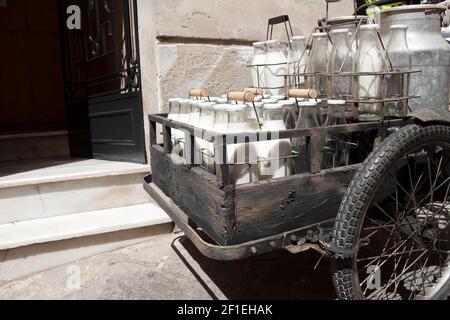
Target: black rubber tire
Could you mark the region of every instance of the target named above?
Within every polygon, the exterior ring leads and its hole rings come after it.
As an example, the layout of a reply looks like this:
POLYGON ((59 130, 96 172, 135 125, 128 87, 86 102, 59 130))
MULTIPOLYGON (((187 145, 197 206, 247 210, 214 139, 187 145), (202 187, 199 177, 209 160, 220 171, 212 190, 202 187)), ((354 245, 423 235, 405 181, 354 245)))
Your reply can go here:
MULTIPOLYGON (((416 125, 408 125, 390 136, 367 158, 349 186, 348 190, 342 201, 336 220, 333 235, 333 245, 340 250, 351 250, 357 247, 360 233, 368 208, 372 201, 375 193, 393 165, 406 154, 419 146, 432 142, 443 142, 450 145, 450 126, 439 125, 424 127, 416 125)), ((332 272, 334 285, 339 299, 348 300, 357 300, 364 299, 360 285, 358 281, 355 259, 336 256, 332 263, 332 272)), ((447 288, 443 288, 438 294, 446 295, 447 288)), ((443 297, 434 296, 433 299, 438 299, 443 297)), ((447 279, 446 287, 450 284, 447 279)))

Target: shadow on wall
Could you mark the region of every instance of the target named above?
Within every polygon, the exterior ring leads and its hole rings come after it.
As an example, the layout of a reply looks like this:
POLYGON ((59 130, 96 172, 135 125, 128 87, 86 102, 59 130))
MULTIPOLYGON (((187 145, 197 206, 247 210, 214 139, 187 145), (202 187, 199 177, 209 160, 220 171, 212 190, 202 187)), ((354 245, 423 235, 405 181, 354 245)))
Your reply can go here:
POLYGON ((172 247, 175 252, 213 299, 219 299, 213 288, 210 288, 202 277, 189 262, 185 255, 188 254, 200 267, 227 299, 236 300, 335 300, 336 296, 332 282, 330 268, 327 260, 323 259, 315 271, 314 268, 321 257, 318 253, 312 251, 296 255, 291 254, 285 250, 240 261, 227 262, 215 261, 204 257, 186 237, 180 237, 173 242, 172 247))

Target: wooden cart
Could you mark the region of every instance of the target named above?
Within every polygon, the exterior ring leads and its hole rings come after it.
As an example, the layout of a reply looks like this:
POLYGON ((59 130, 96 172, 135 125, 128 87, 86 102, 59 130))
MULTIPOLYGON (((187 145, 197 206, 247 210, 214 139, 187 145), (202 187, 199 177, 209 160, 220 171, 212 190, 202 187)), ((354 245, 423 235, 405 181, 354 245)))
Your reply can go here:
MULTIPOLYGON (((442 176, 439 195, 435 184, 436 196, 446 196, 435 203, 444 203, 446 222, 449 218, 450 161, 442 163, 443 156, 450 160, 450 120, 448 114, 421 111, 406 119, 399 119, 370 123, 356 123, 335 127, 293 130, 274 133, 261 133, 257 135, 258 141, 270 140, 272 136, 282 139, 307 137, 309 158, 309 173, 235 186, 229 182, 229 166, 225 164, 218 166, 215 174, 172 153, 172 130, 183 130, 186 134, 186 145, 193 145, 196 137, 214 144, 217 155, 226 159, 227 141, 240 141, 250 134, 224 135, 199 129, 168 119, 166 114, 150 115, 152 174, 145 178, 144 188, 167 213, 204 256, 224 261, 241 259, 282 249, 297 253, 312 249, 333 258, 334 281, 340 298, 373 298, 355 290, 351 275, 355 275, 356 265, 363 249, 376 240, 362 237, 369 208, 380 207, 380 201, 395 194, 399 204, 399 182, 389 174, 371 175, 371 170, 376 172, 383 165, 395 163, 396 177, 400 179, 404 174, 398 167, 409 163, 404 161, 404 157, 419 153, 411 143, 411 137, 417 137, 416 143, 423 149, 422 141, 437 146, 435 150, 439 150, 442 176), (342 132, 356 134, 359 138, 376 136, 383 144, 368 156, 365 163, 326 170, 320 170, 320 140, 323 135, 342 132), (383 156, 395 142, 398 148, 392 151, 396 156, 390 160, 383 156), (372 194, 357 193, 367 187, 372 194), (160 142, 159 125, 162 130, 162 144, 160 142), (362 189, 354 188, 360 181, 362 189)), ((442 278, 432 293, 421 294, 417 291, 413 298, 424 297, 433 299, 445 292, 449 279, 448 257, 441 268, 442 278)), ((435 233, 427 229, 419 238, 421 242, 427 243, 426 231, 434 241, 438 241, 435 233)), ((426 165, 428 157, 422 153, 415 161, 415 167, 426 165)), ((440 234, 448 247, 449 228, 445 224, 445 231, 440 234)), ((443 219, 443 210, 438 216, 433 215, 430 220, 443 219)), ((404 223, 396 220, 397 226, 404 223)), ((390 235, 382 235, 384 239, 390 235)))

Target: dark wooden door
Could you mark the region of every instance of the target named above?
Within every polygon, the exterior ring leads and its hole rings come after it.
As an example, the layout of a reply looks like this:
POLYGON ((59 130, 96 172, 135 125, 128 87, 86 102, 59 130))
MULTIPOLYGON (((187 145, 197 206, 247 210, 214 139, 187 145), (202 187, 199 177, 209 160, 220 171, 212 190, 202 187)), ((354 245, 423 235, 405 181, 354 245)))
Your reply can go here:
POLYGON ((68 107, 69 129, 72 155, 106 160, 147 163, 145 147, 140 72, 140 66, 136 0, 64 0, 62 9, 65 18, 61 21, 64 29, 65 55, 66 64, 65 75, 66 100, 68 107), (69 30, 66 25, 66 11, 69 5, 77 5, 81 10, 81 30, 69 30))
POLYGON ((62 63, 58 7, 59 0, 9 0, 0 5, 0 134, 16 134, 34 132, 67 130, 65 110, 62 63))

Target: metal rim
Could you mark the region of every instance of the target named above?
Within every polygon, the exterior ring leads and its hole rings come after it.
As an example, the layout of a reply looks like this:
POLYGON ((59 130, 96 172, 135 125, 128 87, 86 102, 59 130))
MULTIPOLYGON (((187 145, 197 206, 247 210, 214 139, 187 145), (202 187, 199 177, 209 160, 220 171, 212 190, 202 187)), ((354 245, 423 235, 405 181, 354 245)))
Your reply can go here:
POLYGON ((393 12, 410 12, 414 11, 421 12, 427 10, 434 10, 443 11, 447 10, 447 7, 443 5, 412 5, 395 7, 387 8, 381 11, 381 15, 382 14, 393 12))
POLYGON ((395 163, 391 170, 383 179, 360 227, 358 238, 361 239, 359 252, 353 260, 356 282, 360 291, 357 295, 366 299, 431 299, 447 287, 450 276, 449 258, 450 248, 450 145, 442 142, 434 142, 412 149, 406 156, 395 163))

